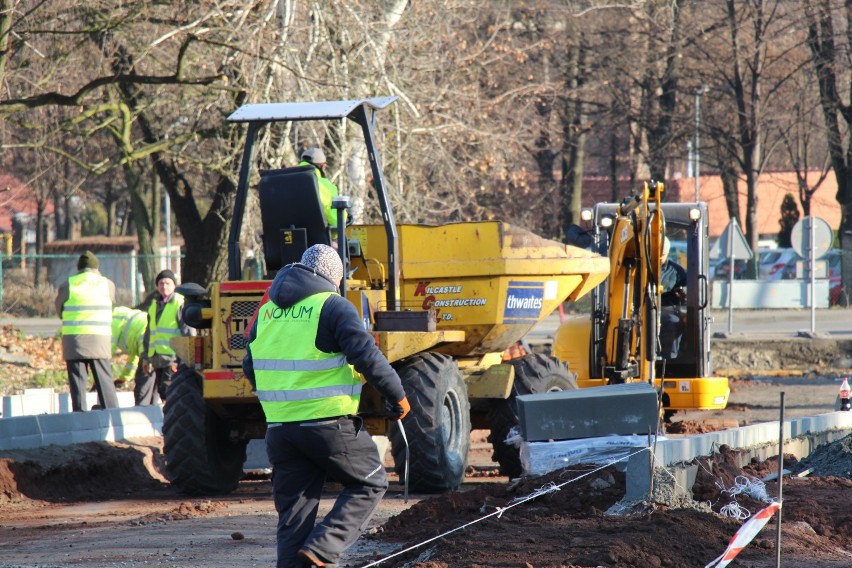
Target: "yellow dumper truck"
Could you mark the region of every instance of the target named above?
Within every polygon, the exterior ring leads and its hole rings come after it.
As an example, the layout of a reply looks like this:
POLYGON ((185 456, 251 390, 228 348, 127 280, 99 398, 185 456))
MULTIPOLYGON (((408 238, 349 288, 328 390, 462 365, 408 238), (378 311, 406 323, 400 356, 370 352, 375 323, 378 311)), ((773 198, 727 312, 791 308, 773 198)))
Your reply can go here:
MULTIPOLYGON (((228 120, 246 126, 246 140, 229 240, 229 280, 201 285, 187 282, 177 289, 186 297, 185 320, 201 333, 172 341, 183 363, 173 380, 164 409, 164 452, 170 481, 189 494, 214 494, 232 491, 242 476, 248 440, 265 436, 265 420, 260 406, 240 368, 246 345, 246 328, 278 268, 298 260, 307 245, 336 242, 347 270, 342 290, 357 309, 384 354, 399 372, 413 411, 403 420, 408 444, 384 416, 384 405, 377 392, 364 385, 359 412, 372 435, 389 435, 397 473, 405 477, 406 447, 410 448, 409 487, 421 491, 441 491, 458 487, 464 478, 471 428, 491 428, 496 460, 508 473, 519 474, 518 449, 505 443, 506 434, 517 421, 511 399, 518 392, 574 388, 573 375, 552 357, 535 353, 504 363, 502 353, 560 305, 585 295, 608 276, 608 260, 596 253, 542 238, 520 228, 494 221, 429 226, 396 224, 384 182, 374 132, 375 114, 395 101, 395 97, 344 101, 255 104, 241 106, 228 120), (303 166, 253 173, 253 148, 259 129, 287 122, 348 118, 362 129, 371 168, 373 185, 382 214, 382 224, 346 226, 343 213, 338 227, 327 227, 320 204, 316 176, 303 166), (243 279, 239 242, 250 185, 258 191, 262 216, 265 272, 263 281, 243 279)), ((342 212, 347 208, 346 197, 333 204, 342 212)))

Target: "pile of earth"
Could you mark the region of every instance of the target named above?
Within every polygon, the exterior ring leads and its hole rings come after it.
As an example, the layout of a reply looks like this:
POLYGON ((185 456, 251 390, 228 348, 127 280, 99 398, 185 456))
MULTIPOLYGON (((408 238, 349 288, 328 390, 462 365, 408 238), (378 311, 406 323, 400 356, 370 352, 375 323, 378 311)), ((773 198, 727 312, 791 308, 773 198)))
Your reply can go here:
POLYGON ((166 490, 170 487, 160 473, 164 468, 163 455, 151 445, 101 442, 90 442, 69 446, 52 445, 31 449, 7 450, 0 452, 0 507, 31 501, 67 502, 118 499, 154 490, 166 490))
MULTIPOLYGON (((466 482, 460 491, 423 499, 385 522, 379 529, 361 539, 367 552, 340 565, 435 568, 528 567, 532 568, 651 567, 691 568, 705 566, 721 554, 748 514, 753 514, 779 493, 777 482, 759 480, 778 470, 777 460, 753 461, 741 468, 738 452, 724 446, 714 456, 697 460, 698 472, 693 489, 693 501, 676 508, 653 503, 620 503, 625 492, 625 475, 612 467, 576 466, 510 482, 466 482), (387 550, 401 551, 389 556, 387 550)), ((54 447, 0 452, 0 516, 11 515, 40 501, 61 502, 120 499, 134 495, 156 500, 160 496, 175 496, 175 490, 160 477, 162 455, 148 446, 97 442, 62 448, 54 447)), ((785 456, 784 468, 794 473, 784 478, 781 541, 785 568, 835 568, 852 566, 852 435, 817 449, 806 459, 798 462, 791 456, 785 456)), ((759 568, 775 566, 777 514, 739 555, 735 565, 759 568)), ((188 506, 169 511, 169 518, 178 519, 210 513, 188 506)))
MULTIPOLYGON (((624 475, 610 467, 579 466, 555 471, 540 477, 523 479, 513 484, 482 485, 470 490, 445 494, 441 499, 424 500, 386 522, 373 539, 397 544, 402 552, 379 565, 427 568, 516 566, 576 568, 595 567, 703 567, 722 554, 745 518, 764 508, 778 493, 777 483, 759 481, 777 470, 777 460, 756 461, 739 468, 737 452, 723 446, 712 458, 701 458, 690 507, 673 508, 651 503, 634 503, 623 513, 624 475), (620 514, 608 514, 610 508, 620 510, 620 514)), ((852 436, 815 450, 808 459, 798 462, 791 456, 785 456, 784 467, 794 472, 810 470, 807 477, 784 477, 781 542, 785 567, 839 567, 852 565, 852 480, 850 471, 852 436)), ((738 565, 756 568, 775 566, 777 514, 737 557, 738 565)))
POLYGON ((713 339, 711 350, 715 372, 724 375, 734 376, 764 371, 784 371, 792 373, 807 372, 816 372, 822 374, 836 370, 849 370, 852 366, 852 340, 826 337, 820 338, 752 339, 739 335, 724 339, 713 339))

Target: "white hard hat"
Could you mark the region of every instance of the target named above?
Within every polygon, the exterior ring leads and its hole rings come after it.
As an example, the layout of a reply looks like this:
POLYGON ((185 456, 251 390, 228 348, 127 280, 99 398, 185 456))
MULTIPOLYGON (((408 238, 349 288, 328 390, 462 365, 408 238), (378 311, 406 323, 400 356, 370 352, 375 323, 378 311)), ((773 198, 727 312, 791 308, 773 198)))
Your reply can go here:
POLYGON ((313 164, 326 164, 326 157, 323 151, 319 147, 315 147, 306 150, 302 152, 301 156, 301 160, 309 162, 313 164))

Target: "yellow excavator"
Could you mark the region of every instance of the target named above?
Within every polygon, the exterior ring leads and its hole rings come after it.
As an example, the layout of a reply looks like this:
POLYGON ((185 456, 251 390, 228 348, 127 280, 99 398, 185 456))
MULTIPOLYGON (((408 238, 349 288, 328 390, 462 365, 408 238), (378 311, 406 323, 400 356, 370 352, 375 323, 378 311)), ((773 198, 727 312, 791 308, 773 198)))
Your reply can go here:
POLYGON ((679 203, 663 202, 664 184, 650 180, 640 191, 618 203, 600 203, 581 212, 587 228, 574 225, 568 232, 570 242, 609 257, 609 277, 591 293, 591 318, 572 318, 559 327, 554 337, 553 354, 576 374, 579 387, 647 381, 659 391, 663 418, 668 421, 677 410, 725 408, 730 391, 727 377, 713 376, 709 329, 708 237, 708 214, 705 202, 679 203), (662 278, 665 241, 680 244, 679 254, 670 253, 669 262, 680 262, 686 273, 686 287, 676 293, 679 301, 664 306, 662 278), (668 315, 667 322, 676 321, 677 349, 661 343, 660 323, 663 315, 668 315))

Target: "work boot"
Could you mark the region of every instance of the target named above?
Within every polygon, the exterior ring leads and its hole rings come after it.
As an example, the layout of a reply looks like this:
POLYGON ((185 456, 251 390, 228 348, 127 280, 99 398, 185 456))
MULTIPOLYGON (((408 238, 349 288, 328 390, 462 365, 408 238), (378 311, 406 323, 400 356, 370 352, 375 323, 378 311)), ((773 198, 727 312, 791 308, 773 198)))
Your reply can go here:
POLYGON ((296 553, 301 559, 305 568, 335 568, 336 565, 327 563, 319 559, 319 558, 315 553, 308 549, 301 549, 296 553))

